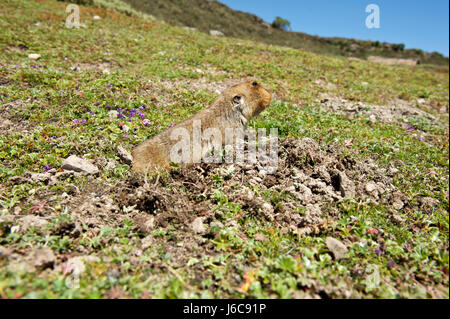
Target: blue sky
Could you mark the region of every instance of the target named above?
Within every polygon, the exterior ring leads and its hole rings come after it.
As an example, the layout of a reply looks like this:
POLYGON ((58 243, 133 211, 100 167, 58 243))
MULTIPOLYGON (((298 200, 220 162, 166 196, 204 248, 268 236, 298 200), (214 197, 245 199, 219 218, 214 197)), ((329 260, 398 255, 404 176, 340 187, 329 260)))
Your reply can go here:
POLYGON ((366 1, 362 0, 218 0, 234 9, 252 13, 271 23, 276 16, 280 16, 290 21, 292 30, 304 32, 309 34, 329 37, 334 36, 367 40, 376 40, 392 43, 404 43, 407 48, 418 48, 429 52, 436 51, 449 57, 449 0, 443 0, 370 0, 366 1), (368 29, 365 25, 366 17, 370 14, 365 12, 365 7, 370 4, 377 4, 380 9, 380 29, 368 29))

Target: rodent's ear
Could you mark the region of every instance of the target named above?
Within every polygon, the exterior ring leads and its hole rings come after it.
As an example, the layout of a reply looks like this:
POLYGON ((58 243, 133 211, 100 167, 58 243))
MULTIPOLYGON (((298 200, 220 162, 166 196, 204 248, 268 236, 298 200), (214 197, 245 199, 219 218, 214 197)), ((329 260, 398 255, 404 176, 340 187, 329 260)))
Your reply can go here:
POLYGON ((233 104, 236 105, 241 104, 242 97, 239 95, 237 95, 233 97, 233 104))

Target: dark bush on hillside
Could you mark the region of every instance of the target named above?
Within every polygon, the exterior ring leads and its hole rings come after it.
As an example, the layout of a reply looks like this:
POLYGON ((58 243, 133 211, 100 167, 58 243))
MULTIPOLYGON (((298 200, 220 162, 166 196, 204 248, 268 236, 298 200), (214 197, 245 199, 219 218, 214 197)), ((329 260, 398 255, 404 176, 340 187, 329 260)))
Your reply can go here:
POLYGON ((393 44, 392 47, 394 51, 403 51, 405 47, 405 45, 401 43, 402 44, 393 44))
POLYGON ((289 30, 290 28, 290 22, 287 20, 280 17, 276 17, 274 21, 272 22, 272 26, 275 28, 286 30, 289 30))

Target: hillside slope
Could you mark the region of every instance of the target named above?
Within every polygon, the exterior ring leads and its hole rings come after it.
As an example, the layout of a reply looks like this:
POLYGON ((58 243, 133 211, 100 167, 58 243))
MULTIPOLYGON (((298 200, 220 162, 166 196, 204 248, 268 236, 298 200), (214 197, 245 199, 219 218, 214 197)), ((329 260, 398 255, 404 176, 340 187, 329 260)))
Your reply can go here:
POLYGON ((12 0, 0 3, 0 241, 0 297, 12 298, 448 298, 449 236, 449 126, 448 122, 449 88, 448 69, 434 66, 389 66, 315 54, 301 50, 227 37, 217 37, 104 9, 80 6, 82 29, 65 28, 67 2, 12 0), (278 128, 279 138, 279 167, 272 176, 260 165, 198 164, 192 168, 145 176, 135 175, 119 146, 129 151, 144 140, 208 107, 225 87, 253 78, 274 94, 272 104, 248 125, 254 128, 278 128), (63 164, 72 155, 89 168, 82 174, 63 164))
POLYGON ((404 50, 402 44, 381 43, 377 41, 368 41, 340 38, 328 38, 310 35, 305 33, 284 31, 270 26, 271 21, 267 22, 252 14, 233 10, 218 1, 196 0, 123 0, 137 10, 150 14, 171 24, 192 27, 207 33, 211 30, 218 30, 231 37, 248 39, 271 44, 303 49, 312 52, 325 54, 351 56, 365 58, 371 55, 389 57, 418 59, 423 63, 447 65, 450 61, 439 53, 428 53, 421 50, 411 49, 404 50))

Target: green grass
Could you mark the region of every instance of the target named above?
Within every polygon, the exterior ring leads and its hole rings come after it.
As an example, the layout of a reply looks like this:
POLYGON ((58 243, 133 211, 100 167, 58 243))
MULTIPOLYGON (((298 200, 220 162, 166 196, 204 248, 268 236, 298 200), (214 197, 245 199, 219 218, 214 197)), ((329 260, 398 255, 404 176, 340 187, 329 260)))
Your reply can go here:
MULTIPOLYGON (((448 106, 448 74, 427 66, 387 66, 313 54, 300 50, 229 38, 216 38, 164 24, 97 8, 81 8, 81 21, 87 28, 65 29, 65 3, 54 1, 8 1, 0 3, 0 81, 1 115, 13 121, 16 130, 0 136, 0 193, 1 215, 11 214, 20 208, 20 214, 32 214, 32 206, 46 200, 54 215, 49 224, 50 236, 32 229, 24 233, 4 232, 0 229, 0 245, 24 254, 34 247, 46 245, 59 257, 91 254, 101 257, 101 262, 91 264, 81 278, 79 289, 66 288, 66 274, 57 270, 35 274, 7 271, 8 259, 0 255, 0 295, 5 298, 94 298, 118 295, 122 297, 203 298, 225 297, 288 298, 297 297, 319 290, 332 297, 393 298, 448 298, 448 203, 449 199, 448 114, 437 114, 436 108, 420 106, 440 119, 437 127, 419 122, 412 123, 426 132, 426 143, 416 137, 415 132, 396 125, 350 118, 320 110, 318 101, 321 93, 335 94, 351 100, 384 105, 401 96, 415 106, 421 97, 430 105, 448 106), (276 101, 249 125, 257 127, 278 127, 281 136, 310 137, 321 143, 342 147, 344 140, 353 139, 353 145, 345 150, 348 156, 357 160, 372 158, 383 168, 394 162, 402 163, 394 185, 414 202, 416 196, 428 196, 439 200, 440 204, 432 209, 405 209, 400 212, 402 222, 394 221, 389 206, 349 200, 338 204, 339 217, 321 233, 300 238, 257 216, 249 214, 219 191, 215 193, 216 212, 223 224, 235 220, 237 225, 213 229, 210 236, 195 236, 195 241, 211 246, 211 253, 199 256, 193 254, 186 265, 177 265, 173 242, 190 235, 173 228, 155 230, 150 236, 154 243, 138 256, 133 252, 142 246, 142 235, 129 220, 110 221, 100 229, 91 229, 86 225, 83 233, 76 238, 50 231, 73 218, 71 209, 58 204, 64 193, 70 193, 72 184, 83 190, 93 183, 103 185, 119 183, 131 175, 130 166, 116 162, 114 169, 103 171, 95 181, 82 177, 74 177, 56 185, 11 183, 9 179, 27 172, 42 172, 46 164, 59 169, 63 160, 74 153, 97 161, 100 157, 115 159, 117 146, 122 144, 128 149, 165 128, 188 117, 211 104, 217 94, 209 90, 178 86, 163 87, 160 82, 198 81, 202 76, 212 83, 233 79, 255 78, 285 102, 276 101), (342 240, 358 238, 345 259, 335 262, 324 243, 327 235, 342 240), (145 127, 140 118, 124 119, 110 118, 108 104, 113 109, 131 109, 146 105, 143 114, 151 123, 145 127), (108 62, 110 74, 97 69, 73 71, 76 62, 94 65, 108 62), (380 274, 380 284, 372 288, 370 275, 375 268, 380 274), (318 79, 335 84, 331 89, 317 85, 318 79), (27 58, 29 52, 42 54, 38 62, 27 58), (263 234, 266 240, 257 240, 257 234, 263 234), (99 15, 103 19, 94 21, 92 15, 99 15), (197 67, 206 72, 202 75, 196 72, 197 67), (130 128, 126 134, 122 128, 124 124, 130 128)), ((285 193, 260 194, 282 203, 285 193)))

